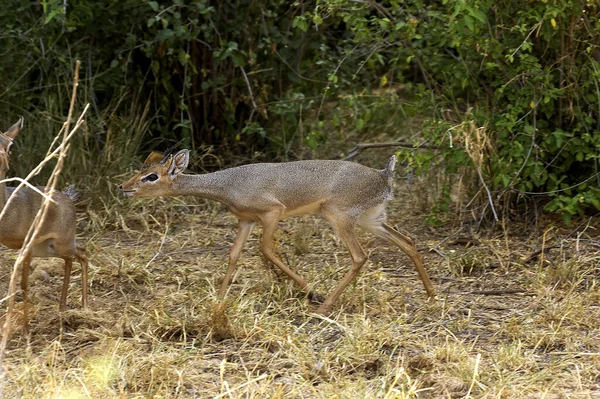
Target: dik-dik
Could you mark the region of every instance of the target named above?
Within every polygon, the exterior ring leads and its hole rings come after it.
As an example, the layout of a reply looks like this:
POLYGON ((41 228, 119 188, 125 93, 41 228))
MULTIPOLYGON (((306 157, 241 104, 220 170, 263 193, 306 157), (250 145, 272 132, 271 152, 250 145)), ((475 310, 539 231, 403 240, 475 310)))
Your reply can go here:
MULTIPOLYGON (((76 245, 76 213, 72 198, 75 194, 69 189, 65 193, 56 191, 51 195, 52 200, 45 218, 42 222, 38 232, 33 238, 33 246, 30 252, 26 254, 23 263, 21 286, 23 298, 24 332, 28 335, 28 299, 27 292, 31 257, 55 257, 62 258, 65 263, 64 278, 59 308, 60 312, 65 310, 71 271, 73 260, 78 260, 82 268, 82 306, 87 307, 87 269, 88 263, 85 250, 76 245)), ((0 182, 0 210, 4 210, 4 215, 0 221, 0 244, 13 249, 20 249, 42 203, 43 196, 29 187, 25 186, 15 193, 11 202, 7 205, 8 198, 15 192, 15 187, 6 187, 5 182, 0 182)), ((23 117, 19 121, 8 129, 5 133, 0 133, 0 181, 6 178, 6 172, 9 168, 9 151, 14 139, 19 133, 23 126, 23 117)), ((44 187, 38 188, 43 191, 44 187)))
POLYGON ((385 169, 377 170, 353 162, 330 160, 312 160, 281 163, 256 163, 201 175, 183 174, 189 163, 189 150, 182 150, 174 155, 151 153, 145 161, 142 170, 119 187, 128 196, 161 196, 192 195, 221 202, 238 218, 238 232, 230 251, 228 267, 218 293, 219 299, 224 297, 242 249, 253 227, 258 222, 263 225, 263 234, 260 248, 265 257, 299 285, 310 296, 314 296, 307 282, 284 264, 276 255, 273 249, 273 239, 279 221, 288 217, 320 212, 333 227, 350 252, 352 259, 352 266, 336 287, 319 307, 317 313, 326 314, 347 286, 359 272, 367 259, 355 232, 356 225, 400 247, 412 260, 429 296, 434 296, 434 289, 412 240, 386 224, 385 205, 393 196, 391 181, 396 159, 390 158, 385 169))

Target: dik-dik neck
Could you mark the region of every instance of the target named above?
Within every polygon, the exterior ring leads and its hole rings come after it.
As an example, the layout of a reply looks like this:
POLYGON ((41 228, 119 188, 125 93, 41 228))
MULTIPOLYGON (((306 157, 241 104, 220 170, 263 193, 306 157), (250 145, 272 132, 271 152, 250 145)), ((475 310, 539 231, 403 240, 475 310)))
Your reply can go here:
POLYGON ((223 202, 227 200, 224 188, 227 184, 227 181, 223 179, 223 176, 217 176, 218 172, 199 175, 180 174, 173 182, 173 195, 191 195, 199 197, 223 202))

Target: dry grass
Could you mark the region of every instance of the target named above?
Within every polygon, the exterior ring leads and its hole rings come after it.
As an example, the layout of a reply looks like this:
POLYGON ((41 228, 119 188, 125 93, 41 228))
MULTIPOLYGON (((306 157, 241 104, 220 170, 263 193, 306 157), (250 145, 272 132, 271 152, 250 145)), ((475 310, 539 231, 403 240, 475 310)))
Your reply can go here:
MULTIPOLYGON (((91 288, 90 311, 80 311, 80 277, 76 271, 69 298, 71 309, 61 318, 57 311, 62 269, 60 261, 36 260, 31 292, 33 309, 30 347, 19 331, 15 331, 5 362, 9 379, 5 397, 36 398, 268 398, 599 398, 600 384, 600 252, 591 225, 577 237, 576 232, 555 228, 545 235, 527 232, 527 226, 466 242, 456 239, 452 231, 425 229, 422 220, 403 207, 401 199, 393 200, 389 220, 414 234, 440 294, 438 301, 428 301, 408 258, 387 244, 364 234, 363 241, 371 259, 356 282, 348 287, 329 317, 317 316, 303 294, 293 284, 267 266, 258 251, 259 228, 251 236, 239 264, 240 269, 231 288, 226 310, 215 306, 215 291, 226 266, 227 250, 233 239, 235 220, 219 205, 186 199, 134 200, 86 217, 91 288), (528 259, 535 250, 552 245, 558 247, 528 259)), ((340 279, 350 263, 346 250, 323 220, 311 217, 283 221, 277 243, 284 260, 316 286, 317 291, 324 294, 340 279)), ((6 291, 7 277, 15 252, 1 249, 2 275, 0 289, 6 291)))

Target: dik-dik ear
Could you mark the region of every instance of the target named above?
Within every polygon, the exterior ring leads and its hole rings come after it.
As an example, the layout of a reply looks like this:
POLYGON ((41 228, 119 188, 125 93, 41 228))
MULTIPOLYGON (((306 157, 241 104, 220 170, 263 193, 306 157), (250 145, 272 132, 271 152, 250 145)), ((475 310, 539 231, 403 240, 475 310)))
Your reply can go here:
POLYGON ((10 139, 14 139, 18 134, 23 127, 24 120, 25 119, 21 116, 18 121, 7 130, 4 134, 6 136, 10 138, 10 139))
POLYGON ((189 150, 185 149, 181 150, 173 156, 171 158, 168 172, 171 177, 174 177, 179 174, 183 172, 187 167, 189 163, 189 150))

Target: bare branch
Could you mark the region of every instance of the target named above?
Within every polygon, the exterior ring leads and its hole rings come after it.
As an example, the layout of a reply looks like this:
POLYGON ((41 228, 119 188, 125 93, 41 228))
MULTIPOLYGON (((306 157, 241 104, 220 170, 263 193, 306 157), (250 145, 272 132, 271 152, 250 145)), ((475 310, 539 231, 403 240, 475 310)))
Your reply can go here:
POLYGON ((389 142, 387 143, 368 143, 358 144, 351 150, 347 156, 341 160, 348 160, 360 154, 363 150, 373 148, 380 148, 391 147, 413 149, 431 149, 438 150, 440 147, 427 145, 424 142, 416 146, 409 143, 401 142, 389 142))

